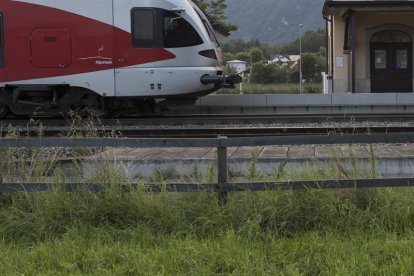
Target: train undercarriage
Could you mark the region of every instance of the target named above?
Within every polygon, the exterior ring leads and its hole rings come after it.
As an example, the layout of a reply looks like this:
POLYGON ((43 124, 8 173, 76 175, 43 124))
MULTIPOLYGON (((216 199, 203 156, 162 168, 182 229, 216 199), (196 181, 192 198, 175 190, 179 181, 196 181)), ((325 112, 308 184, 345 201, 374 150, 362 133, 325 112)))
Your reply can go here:
POLYGON ((70 87, 65 85, 53 86, 29 85, 21 86, 8 86, 0 90, 0 119, 10 115, 14 116, 35 117, 60 117, 65 116, 72 111, 76 111, 83 115, 103 118, 132 115, 146 115, 162 113, 166 111, 180 110, 184 108, 194 107, 194 104, 198 97, 211 93, 211 90, 192 94, 175 98, 162 99, 129 97, 130 98, 103 97, 89 90, 82 88, 70 87))

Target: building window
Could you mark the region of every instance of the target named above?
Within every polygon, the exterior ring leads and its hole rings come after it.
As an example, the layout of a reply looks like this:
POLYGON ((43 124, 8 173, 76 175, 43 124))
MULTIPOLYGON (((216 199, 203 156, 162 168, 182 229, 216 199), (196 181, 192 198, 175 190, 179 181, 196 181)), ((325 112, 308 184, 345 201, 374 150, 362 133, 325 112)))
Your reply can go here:
POLYGON ((197 32, 191 25, 191 24, 177 14, 169 11, 163 11, 164 33, 164 47, 169 48, 188 47, 203 44, 203 40, 197 32))
POLYGON ((387 54, 386 50, 375 50, 375 69, 386 69, 387 67, 387 54))
POLYGON ((370 42, 373 43, 410 43, 412 40, 410 35, 406 33, 401 31, 392 30, 388 30, 386 31, 382 31, 375 33, 372 37, 370 42))
POLYGON ((141 48, 154 48, 156 45, 156 38, 155 34, 156 24, 156 14, 155 10, 151 9, 144 9, 138 8, 132 10, 132 42, 134 47, 141 48))
POLYGON ((408 69, 408 50, 404 49, 399 49, 401 50, 396 50, 395 53, 396 57, 395 58, 395 63, 394 68, 399 69, 408 69))

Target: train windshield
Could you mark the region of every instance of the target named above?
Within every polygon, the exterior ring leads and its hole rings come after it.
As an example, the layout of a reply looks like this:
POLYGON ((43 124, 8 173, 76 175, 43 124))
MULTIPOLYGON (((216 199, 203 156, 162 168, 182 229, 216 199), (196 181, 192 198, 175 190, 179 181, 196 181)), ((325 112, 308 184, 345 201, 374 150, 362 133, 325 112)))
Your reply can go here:
POLYGON ((194 4, 194 8, 196 12, 200 18, 204 25, 209 35, 211 41, 216 44, 217 47, 221 46, 220 45, 220 44, 214 33, 213 27, 207 17, 202 10, 195 5, 194 4))
POLYGON ((164 23, 164 47, 169 48, 188 47, 203 44, 203 40, 197 32, 192 26, 192 25, 183 18, 173 12, 168 11, 164 11, 163 15, 164 23))
POLYGON ((139 48, 174 48, 196 46, 204 43, 202 38, 191 24, 175 12, 168 11, 163 9, 151 8, 134 8, 132 11, 132 42, 134 47, 139 48))

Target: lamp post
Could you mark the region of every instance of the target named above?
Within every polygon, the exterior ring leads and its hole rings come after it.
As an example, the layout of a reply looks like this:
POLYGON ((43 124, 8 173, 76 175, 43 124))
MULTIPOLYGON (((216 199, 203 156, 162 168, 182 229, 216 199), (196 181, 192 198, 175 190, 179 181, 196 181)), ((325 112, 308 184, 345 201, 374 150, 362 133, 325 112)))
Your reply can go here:
POLYGON ((300 60, 300 67, 299 71, 300 77, 300 94, 302 94, 303 87, 302 78, 302 56, 301 58, 302 52, 302 31, 301 31, 304 24, 300 24, 298 25, 299 29, 299 44, 300 60))

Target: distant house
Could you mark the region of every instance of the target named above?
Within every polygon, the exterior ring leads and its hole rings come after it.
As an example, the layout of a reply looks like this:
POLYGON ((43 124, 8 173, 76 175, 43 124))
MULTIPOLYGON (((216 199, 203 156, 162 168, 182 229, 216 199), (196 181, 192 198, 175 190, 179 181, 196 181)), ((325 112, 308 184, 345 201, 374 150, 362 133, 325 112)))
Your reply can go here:
POLYGON ((267 63, 271 64, 286 65, 291 61, 289 57, 286 55, 279 54, 275 56, 267 63))
POLYGON ((298 62, 300 59, 300 55, 285 55, 279 54, 275 56, 267 63, 270 64, 276 64, 285 66, 290 65, 291 65, 298 62))
POLYGON ((289 57, 290 61, 294 62, 298 62, 300 59, 300 55, 289 55, 289 57))
POLYGON ((238 60, 227 61, 227 66, 232 68, 239 74, 244 72, 247 71, 247 67, 248 63, 244 61, 238 60))

